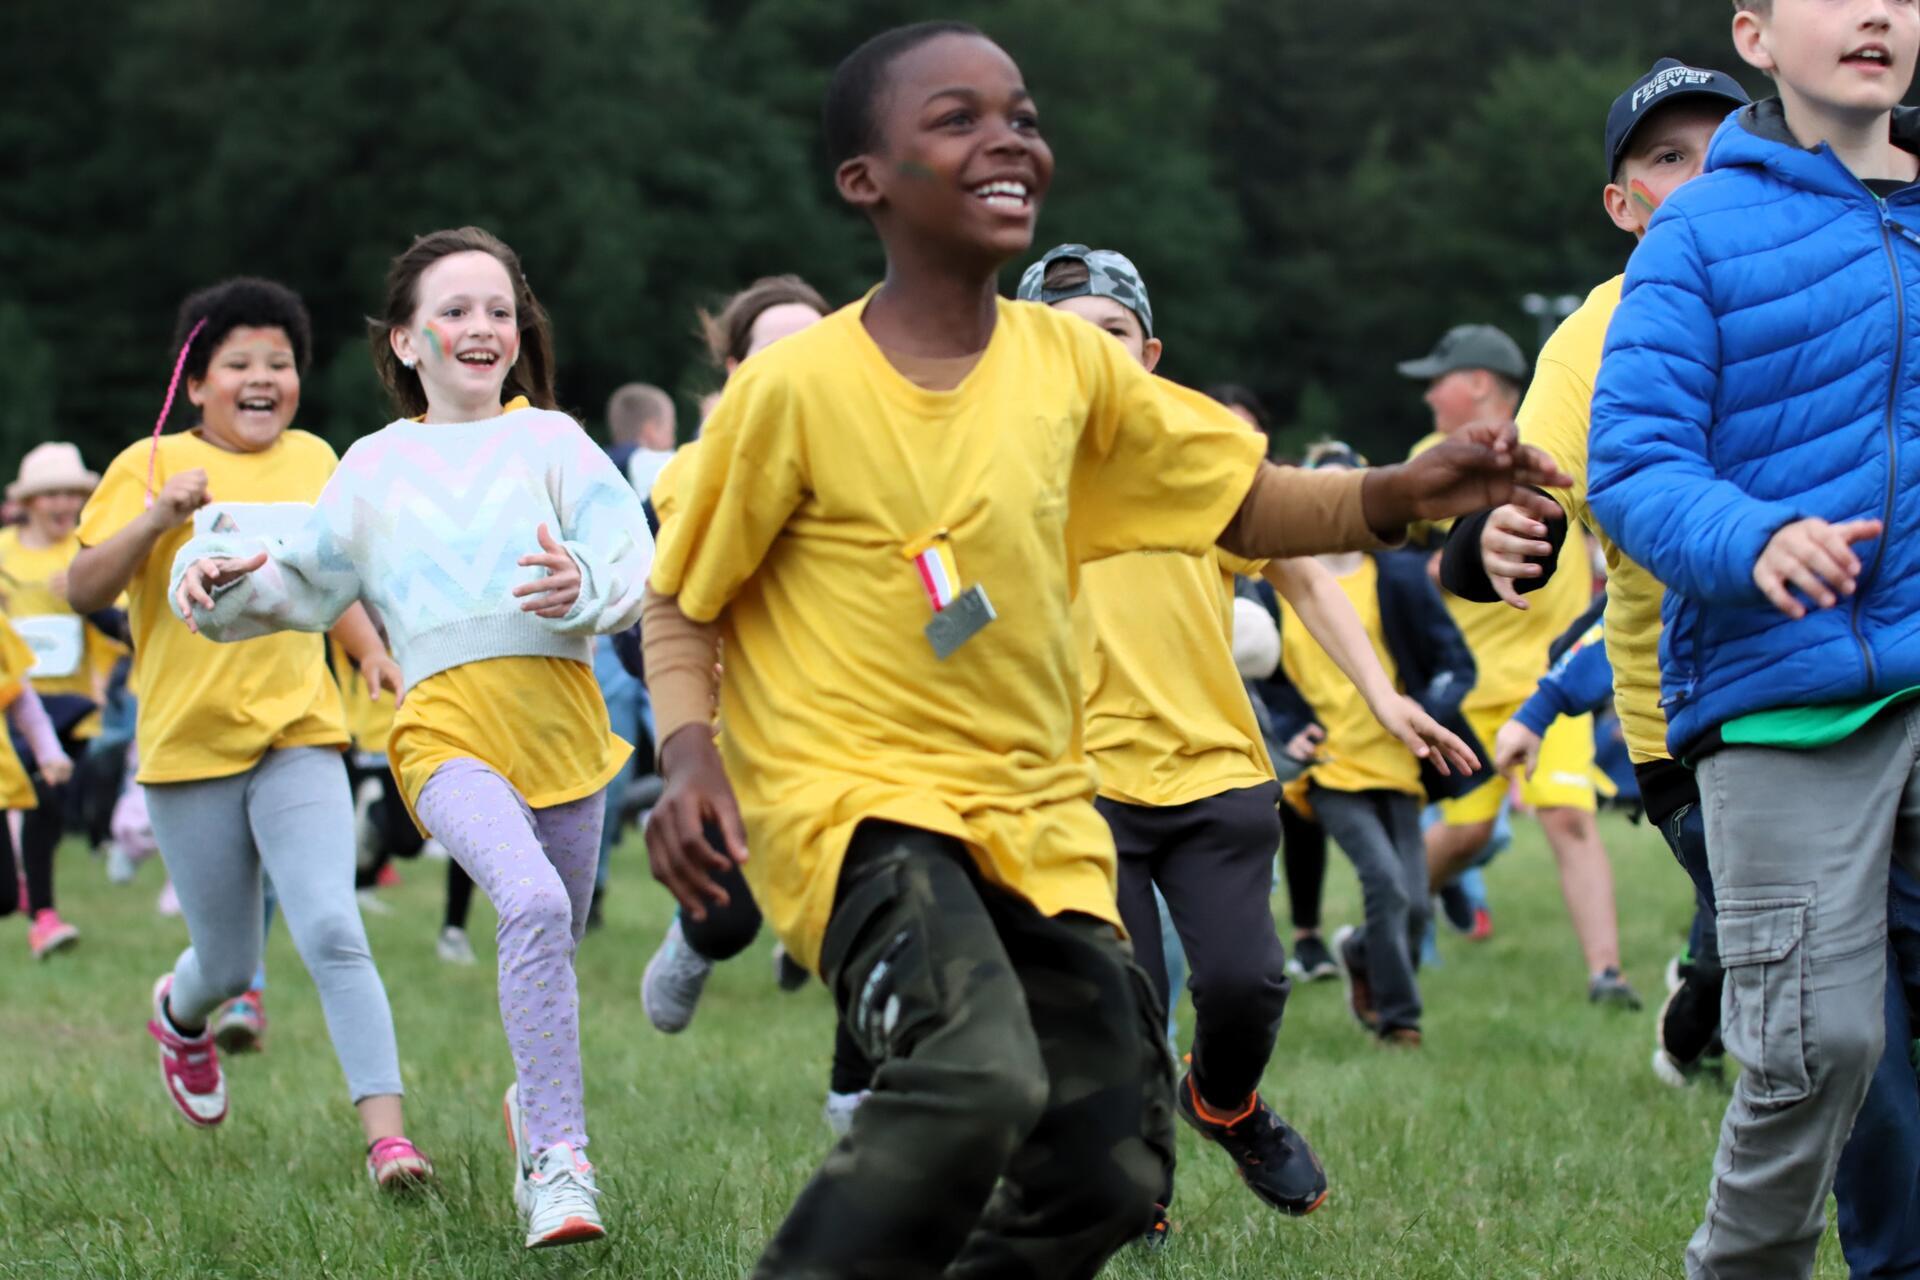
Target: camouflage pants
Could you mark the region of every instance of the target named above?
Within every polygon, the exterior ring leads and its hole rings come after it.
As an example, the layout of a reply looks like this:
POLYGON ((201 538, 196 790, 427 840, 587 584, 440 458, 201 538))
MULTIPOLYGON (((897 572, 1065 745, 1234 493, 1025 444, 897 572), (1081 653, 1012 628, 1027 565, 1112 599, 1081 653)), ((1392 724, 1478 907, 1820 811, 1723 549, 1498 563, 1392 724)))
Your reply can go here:
POLYGON ((872 1095, 797 1201, 754 1274, 782 1280, 965 1278, 975 1280, 1065 1280, 1094 1276, 1110 1255, 1143 1230, 1173 1163, 1172 1063, 1162 1037, 1159 1001, 1109 924, 1084 916, 1044 917, 1031 904, 983 883, 963 848, 950 839, 886 822, 861 826, 849 851, 823 953, 823 968, 845 1026, 878 1065, 872 1095))

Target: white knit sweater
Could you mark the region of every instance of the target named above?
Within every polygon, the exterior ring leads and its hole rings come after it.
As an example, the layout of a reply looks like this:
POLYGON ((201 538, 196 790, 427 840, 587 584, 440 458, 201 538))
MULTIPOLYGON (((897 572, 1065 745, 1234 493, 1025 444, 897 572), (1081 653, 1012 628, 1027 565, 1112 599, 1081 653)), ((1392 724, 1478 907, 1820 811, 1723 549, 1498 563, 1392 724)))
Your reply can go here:
POLYGON ((268 564, 220 592, 211 611, 194 609, 195 622, 210 639, 235 642, 282 630, 325 631, 358 599, 377 609, 408 688, 438 672, 472 661, 505 656, 553 656, 591 663, 593 634, 621 630, 637 621, 654 548, 639 498, 600 448, 564 413, 525 408, 488 420, 453 425, 398 421, 352 445, 323 490, 304 529, 282 536, 249 536, 244 527, 193 537, 176 556, 171 577, 174 595, 189 564, 202 557, 268 555, 268 564), (536 530, 543 522, 580 567, 580 599, 563 619, 545 619, 522 609, 511 588, 545 574, 516 561, 540 550, 536 530))

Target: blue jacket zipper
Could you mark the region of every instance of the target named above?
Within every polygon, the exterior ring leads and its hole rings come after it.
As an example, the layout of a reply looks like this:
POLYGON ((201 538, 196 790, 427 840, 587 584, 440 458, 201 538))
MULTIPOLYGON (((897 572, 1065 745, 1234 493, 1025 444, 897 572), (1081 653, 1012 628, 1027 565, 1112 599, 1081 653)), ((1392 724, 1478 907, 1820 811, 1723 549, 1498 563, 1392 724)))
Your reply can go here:
POLYGON ((1890 374, 1885 429, 1888 452, 1888 472, 1883 512, 1883 530, 1871 562, 1862 576, 1852 602, 1850 612, 1850 627, 1866 666, 1869 694, 1877 688, 1878 678, 1873 656, 1861 630, 1861 609, 1868 587, 1877 573, 1888 539, 1892 536, 1898 475, 1898 451, 1897 426, 1899 380, 1904 361, 1906 312, 1903 282, 1893 237, 1895 233, 1920 245, 1920 238, 1892 217, 1884 198, 1870 192, 1878 205, 1884 248, 1890 268, 1896 301, 1896 345, 1890 374))

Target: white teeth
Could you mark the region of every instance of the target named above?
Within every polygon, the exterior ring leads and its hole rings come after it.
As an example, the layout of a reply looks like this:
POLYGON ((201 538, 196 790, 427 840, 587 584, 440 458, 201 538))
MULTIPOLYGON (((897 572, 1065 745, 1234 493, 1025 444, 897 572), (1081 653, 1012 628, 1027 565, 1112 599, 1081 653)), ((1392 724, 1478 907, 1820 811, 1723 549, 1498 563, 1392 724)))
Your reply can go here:
POLYGON ((1028 189, 1024 183, 1008 181, 998 181, 984 184, 974 189, 974 194, 994 204, 997 196, 1007 198, 1001 202, 1024 203, 1028 195, 1028 189))

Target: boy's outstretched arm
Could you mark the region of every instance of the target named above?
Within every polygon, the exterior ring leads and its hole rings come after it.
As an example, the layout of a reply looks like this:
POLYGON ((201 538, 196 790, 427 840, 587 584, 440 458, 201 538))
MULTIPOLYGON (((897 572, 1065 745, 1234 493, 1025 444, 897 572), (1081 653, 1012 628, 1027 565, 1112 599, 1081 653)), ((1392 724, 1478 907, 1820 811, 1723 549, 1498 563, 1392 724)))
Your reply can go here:
POLYGON ((1408 462, 1351 473, 1312 472, 1263 462, 1248 493, 1218 542, 1222 548, 1248 559, 1268 559, 1360 549, 1402 541, 1408 525, 1423 520, 1443 520, 1512 502, 1545 520, 1559 514, 1558 505, 1534 489, 1569 484, 1571 480, 1538 448, 1520 445, 1512 423, 1477 425, 1463 430, 1408 462), (1339 500, 1355 503, 1360 521, 1377 542, 1364 545, 1347 534, 1356 521, 1333 519, 1302 520, 1303 513, 1339 500))

